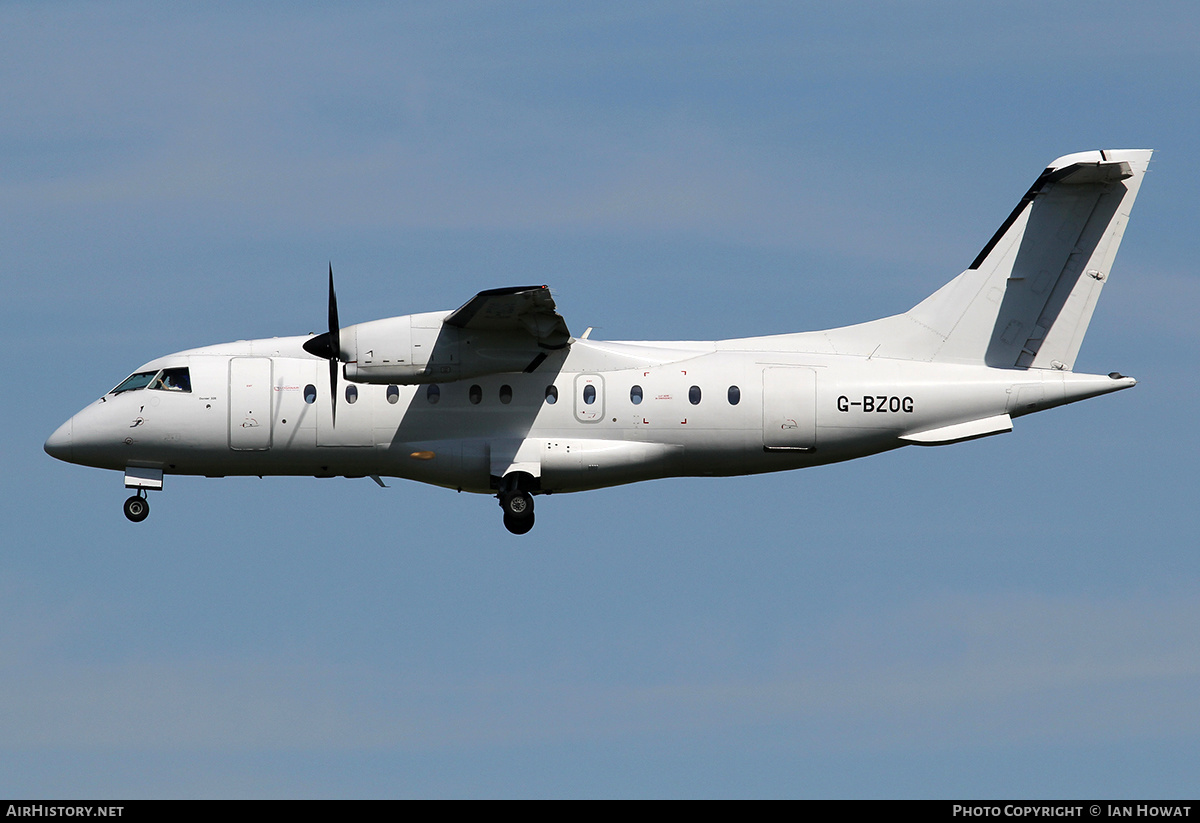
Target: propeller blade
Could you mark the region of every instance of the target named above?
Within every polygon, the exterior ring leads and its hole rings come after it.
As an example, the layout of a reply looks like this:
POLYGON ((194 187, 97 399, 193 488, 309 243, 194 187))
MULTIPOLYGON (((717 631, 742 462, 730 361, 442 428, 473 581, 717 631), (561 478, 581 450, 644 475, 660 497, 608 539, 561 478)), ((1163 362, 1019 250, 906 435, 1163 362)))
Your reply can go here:
POLYGON ((329 359, 329 371, 331 395, 331 404, 332 423, 336 427, 337 380, 338 362, 334 359, 329 359))
POLYGON ((329 297, 328 318, 330 338, 334 359, 341 360, 340 342, 340 326, 338 318, 336 294, 334 288, 332 266, 330 262, 329 269, 329 297))
POLYGON ((329 331, 313 336, 302 344, 303 349, 313 355, 329 361, 329 367, 332 419, 336 426, 336 408, 337 372, 338 364, 344 360, 340 345, 340 328, 338 317, 336 296, 333 279, 332 264, 329 265, 329 296, 328 313, 329 331))
POLYGON ((332 423, 336 427, 336 414, 337 374, 338 364, 341 358, 340 339, 340 326, 338 321, 337 304, 333 278, 332 265, 330 261, 329 268, 329 300, 328 315, 331 356, 329 360, 329 367, 332 423))

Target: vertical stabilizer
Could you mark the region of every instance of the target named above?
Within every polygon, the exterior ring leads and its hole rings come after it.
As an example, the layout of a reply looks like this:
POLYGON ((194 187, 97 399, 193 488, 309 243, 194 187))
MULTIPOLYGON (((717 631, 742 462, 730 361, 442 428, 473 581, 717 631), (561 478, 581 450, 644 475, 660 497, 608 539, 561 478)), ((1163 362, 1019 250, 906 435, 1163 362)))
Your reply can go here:
POLYGON ((999 368, 1037 368, 1071 371, 1100 293, 1107 279, 1151 156, 1152 150, 1107 150, 1078 153, 1058 158, 1040 175, 968 269, 905 314, 818 333, 827 351, 876 357, 986 365, 999 368))
POLYGON ((1079 153, 1057 159, 1043 172, 967 270, 904 316, 932 334, 935 351, 929 359, 953 362, 984 363, 992 367, 1071 369, 1101 290, 1108 276, 1152 152, 1148 150, 1110 150, 1079 153))

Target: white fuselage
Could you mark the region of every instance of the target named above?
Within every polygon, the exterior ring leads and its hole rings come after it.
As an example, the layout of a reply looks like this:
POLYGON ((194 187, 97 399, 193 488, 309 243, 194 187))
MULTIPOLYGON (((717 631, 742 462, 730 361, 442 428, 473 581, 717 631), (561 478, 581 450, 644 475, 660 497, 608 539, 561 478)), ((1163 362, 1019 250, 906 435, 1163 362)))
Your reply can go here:
POLYGON ((1074 361, 1111 268, 1152 152, 1137 149, 1084 152, 1059 157, 1044 170, 967 269, 904 314, 823 331, 708 342, 603 342, 573 337, 545 284, 483 290, 454 311, 412 314, 341 326, 331 266, 329 272, 328 331, 314 336, 245 341, 186 351, 150 362, 58 429, 45 444, 47 453, 70 462, 125 471, 125 485, 138 493, 125 502, 125 516, 138 523, 149 514, 144 492, 162 487, 165 474, 401 477, 471 492, 496 493, 508 531, 524 535, 533 525, 533 494, 576 491, 663 477, 763 473, 842 461, 908 445, 947 444, 1010 431, 1014 417, 1134 386, 1131 377, 1074 374, 1074 361))
POLYGON ((1010 430, 1012 417, 1132 386, 1133 379, 1044 370, 1008 369, 815 352, 811 333, 715 342, 626 343, 579 340, 547 357, 534 371, 493 374, 444 383, 413 385, 356 384, 338 377, 336 418, 330 402, 326 362, 302 350, 303 337, 243 341, 181 352, 149 362, 140 371, 186 367, 192 380, 189 392, 145 388, 109 394, 79 412, 51 437, 46 450, 70 462, 112 469, 148 468, 168 474, 240 475, 394 476, 472 492, 492 493, 505 475, 523 471, 541 492, 576 491, 669 476, 736 475, 786 470, 850 459, 906 445, 948 443, 1010 430))

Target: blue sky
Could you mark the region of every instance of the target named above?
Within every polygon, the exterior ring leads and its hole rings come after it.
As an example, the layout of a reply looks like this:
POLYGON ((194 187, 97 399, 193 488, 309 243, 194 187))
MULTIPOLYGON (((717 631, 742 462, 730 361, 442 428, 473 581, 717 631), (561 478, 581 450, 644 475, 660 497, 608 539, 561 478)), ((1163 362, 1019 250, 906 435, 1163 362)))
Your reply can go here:
POLYGON ((1196 796, 1200 741, 1200 572, 1195 429, 1198 285, 1195 272, 1200 14, 1190 4, 870 2, 852 4, 556 3, 267 4, 11 3, 0 7, 0 233, 8 404, 0 595, 0 795, 113 797, 586 796, 1196 796), (124 521, 120 475, 53 462, 40 447, 57 425, 151 357, 207 343, 321 330, 327 262, 334 261, 343 323, 458 306, 481 288, 548 282, 571 328, 609 339, 712 339, 837 326, 906 310, 965 267, 1049 160, 1080 149, 1145 147, 1157 152, 1076 369, 1139 377, 1137 389, 1019 420, 1012 434, 949 448, 911 448, 844 465, 766 477, 671 480, 542 500, 530 535, 508 536, 492 500, 397 481, 386 491, 366 480, 169 478, 144 525, 124 521))

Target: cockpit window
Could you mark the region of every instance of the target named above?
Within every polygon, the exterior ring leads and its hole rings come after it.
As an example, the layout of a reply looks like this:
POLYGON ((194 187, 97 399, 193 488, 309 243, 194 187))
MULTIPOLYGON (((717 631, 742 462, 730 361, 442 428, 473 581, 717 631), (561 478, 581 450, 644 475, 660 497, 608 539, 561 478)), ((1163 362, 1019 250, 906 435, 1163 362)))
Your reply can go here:
POLYGON ((188 367, 167 368, 160 371, 149 371, 136 373, 130 376, 111 391, 112 394, 149 388, 153 390, 170 391, 185 393, 191 393, 190 373, 188 367))
POLYGON ((118 394, 122 392, 136 390, 144 388, 153 380, 158 373, 157 371, 149 371, 136 373, 130 376, 111 391, 112 394, 118 394))
POLYGON ((153 390, 159 390, 191 393, 190 375, 187 367, 164 369, 151 383, 149 388, 153 390))

